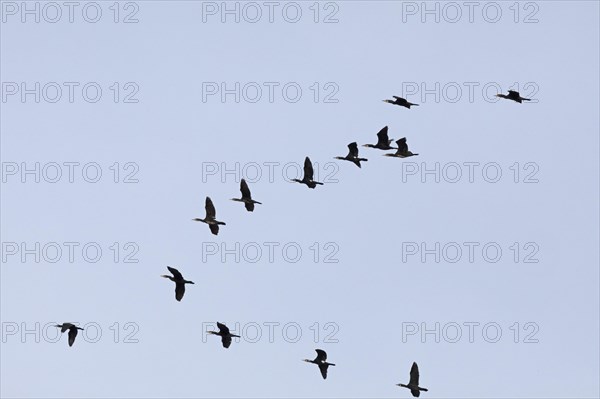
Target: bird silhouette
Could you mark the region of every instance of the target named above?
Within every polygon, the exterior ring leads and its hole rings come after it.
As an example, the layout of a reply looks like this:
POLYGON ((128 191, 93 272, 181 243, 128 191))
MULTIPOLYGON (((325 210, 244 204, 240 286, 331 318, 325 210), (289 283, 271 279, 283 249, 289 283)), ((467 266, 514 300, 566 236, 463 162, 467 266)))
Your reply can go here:
POLYGON ((363 161, 368 161, 368 159, 363 158, 359 158, 358 153, 359 153, 358 148, 358 146, 356 142, 351 142, 353 143, 348 144, 349 153, 345 157, 339 156, 334 158, 340 160, 346 160, 352 162, 361 169, 361 165, 360 162, 363 161))
POLYGON ((406 158, 407 157, 419 155, 408 150, 408 146, 406 142, 406 138, 402 138, 398 140, 397 139, 396 143, 398 146, 396 153, 390 153, 384 154, 385 156, 392 157, 406 158))
POLYGON ((323 379, 327 379, 327 371, 329 366, 335 366, 335 364, 327 362, 327 354, 324 350, 318 349, 314 349, 317 353, 317 357, 313 360, 307 359, 303 359, 304 362, 313 363, 313 364, 317 364, 320 370, 323 379))
POLYGON ((192 219, 193 221, 197 221, 205 223, 209 225, 210 230, 214 235, 218 235, 219 229, 219 225, 225 225, 225 223, 220 221, 216 220, 216 211, 211 199, 207 195, 205 203, 205 207, 206 215, 204 219, 196 218, 192 219))
POLYGON ((508 95, 500 94, 496 94, 496 97, 498 97, 506 99, 516 101, 514 102, 522 103, 522 101, 531 101, 531 99, 521 97, 518 91, 508 90, 508 95))
POLYGON ((161 277, 167 278, 176 283, 175 293, 175 297, 177 301, 181 301, 184 295, 185 291, 185 284, 196 284, 191 281, 185 280, 180 272, 176 269, 167 265, 167 269, 171 272, 173 276, 165 275, 161 275, 161 277))
POLYGON ((247 211, 252 212, 254 209, 254 204, 261 204, 261 203, 252 199, 250 190, 245 180, 246 179, 242 179, 240 185, 240 190, 242 194, 242 197, 238 199, 239 198, 233 198, 231 199, 232 201, 243 202, 247 211))
POLYGON ((395 384, 398 386, 404 387, 410 389, 411 393, 414 397, 420 397, 420 391, 429 391, 425 388, 419 387, 419 372, 417 363, 413 362, 410 372, 410 380, 408 385, 402 384, 395 384))
POLYGON ((419 106, 419 104, 410 103, 410 102, 403 98, 397 96, 393 96, 394 100, 391 100, 387 99, 382 101, 388 103, 395 105, 401 106, 410 109, 411 106, 419 106))
POLYGON ((323 185, 323 183, 319 182, 313 180, 314 176, 313 167, 309 157, 306 156, 304 164, 304 175, 302 180, 296 179, 291 179, 295 182, 307 185, 310 188, 314 189, 318 185, 323 185))
POLYGON ((378 140, 376 144, 364 144, 363 147, 373 148, 383 150, 388 150, 395 149, 395 147, 390 146, 390 145, 393 140, 388 138, 388 126, 384 126, 377 134, 378 140))
POLYGON ((229 329, 226 325, 219 322, 217 322, 217 326, 219 330, 218 332, 214 331, 208 331, 209 334, 217 335, 221 337, 222 344, 224 348, 229 348, 232 342, 232 337, 240 337, 239 335, 231 334, 229 329))
POLYGON ((64 323, 60 325, 54 325, 57 327, 61 328, 61 333, 63 333, 68 330, 69 331, 68 336, 68 345, 71 347, 74 343, 76 337, 78 333, 78 330, 85 330, 82 328, 78 327, 71 323, 64 323))

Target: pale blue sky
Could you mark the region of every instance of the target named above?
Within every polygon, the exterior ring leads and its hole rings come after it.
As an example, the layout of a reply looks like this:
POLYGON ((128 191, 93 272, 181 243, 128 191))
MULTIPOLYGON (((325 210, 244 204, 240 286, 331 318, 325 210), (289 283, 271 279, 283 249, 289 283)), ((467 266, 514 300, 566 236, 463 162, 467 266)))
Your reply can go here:
MULTIPOLYGON (((598 147, 599 2, 539 1, 519 4, 519 23, 514 23, 514 2, 497 2, 503 13, 498 23, 487 23, 478 7, 471 24, 466 13, 458 23, 421 21, 420 15, 402 15, 416 2, 338 1, 335 23, 313 23, 313 2, 298 2, 303 13, 299 23, 286 23, 277 7, 274 22, 220 21, 220 14, 203 16, 203 2, 139 1, 135 24, 113 23, 112 2, 99 2, 103 15, 97 24, 85 22, 78 7, 70 24, 67 9, 58 23, 21 21, 3 1, 1 33, 2 128, 1 151, 4 173, 13 165, 96 161, 104 173, 98 184, 86 183, 79 173, 73 182, 21 182, 20 175, 7 175, 2 185, 1 352, 1 396, 6 397, 410 397, 410 392, 394 384, 407 381, 411 363, 418 361, 426 398, 487 397, 599 397, 598 147), (515 83, 533 83, 538 103, 488 102, 477 88, 472 103, 465 92, 457 103, 414 95, 408 99, 422 105, 409 110, 381 103, 411 82, 432 87, 453 82, 497 83, 506 91, 515 83), (206 322, 246 325, 272 322, 299 324, 303 335, 297 343, 286 342, 278 328, 274 341, 236 342, 226 351, 214 336, 203 339, 206 322), (202 83, 297 82, 304 92, 297 103, 286 102, 277 88, 272 104, 265 96, 257 103, 210 96, 203 102, 202 83), (497 263, 486 262, 478 251, 472 264, 464 254, 457 263, 410 256, 402 262, 403 243, 428 243, 497 243, 504 253, 497 263), (240 196, 235 176, 201 176, 213 162, 226 165, 279 162, 273 183, 264 175, 249 187, 261 203, 252 214, 228 198, 240 196), (57 103, 9 94, 11 83, 98 83, 104 92, 97 103, 87 103, 77 89, 72 104, 65 95, 57 103), (458 183, 402 175, 403 167, 431 168, 442 165, 497 162, 503 174, 499 183, 489 183, 478 173, 471 184, 465 175, 458 183), (332 157, 346 154, 348 142, 374 143, 376 131, 388 124, 391 138, 407 137, 410 149, 420 156, 405 160, 384 158, 381 151, 359 147, 367 161, 361 169, 332 157), (465 326, 460 342, 416 336, 402 340, 403 326, 467 323, 498 323, 503 334, 497 343, 487 343, 478 328, 471 344, 465 326), (302 162, 307 154, 317 164, 322 179, 327 162, 337 162, 333 181, 313 190, 281 179, 281 165, 302 162), (54 328, 27 336, 5 334, 15 325, 30 328, 63 321, 100 326, 103 336, 93 344, 93 327, 69 349, 65 337, 53 344, 54 328), (81 243, 71 264, 65 251, 57 263, 6 254, 10 243, 81 243), (257 263, 203 255, 207 245, 239 246, 278 241, 273 263, 265 251, 257 263), (226 222, 217 238, 191 218, 204 216, 204 197, 213 198, 219 219, 226 222), (171 264, 193 282, 181 303, 175 302, 172 283, 159 277, 171 264), (324 382, 316 367, 299 361, 314 356, 314 348, 324 348, 334 364, 324 382), (138 263, 113 262, 112 243, 136 242, 138 263), (138 184, 113 183, 111 165, 119 161, 123 180, 126 162, 136 163, 138 184), (511 245, 536 243, 538 263, 514 262, 511 245), (535 163, 537 183, 514 182, 512 164, 535 163), (137 84, 136 103, 113 102, 113 82, 128 94, 127 81, 137 84), (80 247, 89 242, 98 243, 104 252, 97 264, 83 260, 80 247), (298 263, 286 262, 279 249, 292 242, 304 251, 298 263), (336 103, 313 102, 313 83, 318 82, 323 96, 337 86, 336 103), (136 323, 138 343, 124 343, 126 322, 136 323), (526 322, 536 323, 538 343, 524 343, 526 322), (323 342, 327 322, 337 325, 336 343, 323 342), (336 264, 323 262, 328 242, 334 243, 336 264), (322 330, 317 344, 310 329, 317 321, 322 330), (322 250, 316 263, 310 248, 316 241, 322 250), (516 344, 511 326, 517 321, 522 331, 516 344), (532 11, 538 23, 522 23, 532 11), (110 327, 120 325, 118 344, 110 327)), ((319 19, 336 9, 321 2, 319 19)), ((120 9, 119 19, 136 8, 120 9)))

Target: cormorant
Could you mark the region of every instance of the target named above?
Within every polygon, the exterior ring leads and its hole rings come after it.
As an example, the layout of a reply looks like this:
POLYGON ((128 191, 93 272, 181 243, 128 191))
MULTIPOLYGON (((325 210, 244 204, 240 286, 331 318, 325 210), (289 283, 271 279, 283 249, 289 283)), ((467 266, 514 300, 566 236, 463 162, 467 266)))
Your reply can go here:
POLYGON ((250 190, 245 180, 246 179, 242 179, 240 185, 240 190, 242 194, 242 197, 238 199, 239 198, 232 198, 231 200, 240 202, 244 202, 246 207, 247 211, 252 212, 254 209, 254 204, 261 204, 261 203, 252 199, 250 190))
POLYGON ((317 357, 313 360, 305 359, 303 359, 303 361, 311 363, 316 364, 318 365, 323 379, 327 379, 327 370, 329 366, 335 366, 335 364, 330 363, 326 362, 327 358, 327 354, 324 350, 318 349, 314 349, 317 353, 317 357))
POLYGON ((210 230, 214 235, 218 235, 219 229, 219 225, 225 225, 225 223, 215 219, 216 215, 216 211, 211 199, 207 195, 205 204, 206 216, 204 219, 194 218, 193 221, 198 221, 203 222, 209 225, 210 230))
POLYGON ((420 154, 414 154, 410 151, 408 150, 408 146, 406 142, 406 138, 402 138, 398 140, 397 139, 396 143, 398 146, 397 152, 395 153, 390 153, 384 154, 385 156, 394 157, 405 158, 407 157, 419 155, 420 154))
POLYGON ((364 147, 373 148, 384 150, 389 150, 394 149, 396 148, 390 146, 391 141, 393 140, 388 138, 388 126, 384 126, 377 134, 378 139, 377 144, 373 145, 374 144, 365 144, 363 145, 364 147))
POLYGON ((358 143, 355 142, 348 144, 349 152, 347 156, 343 157, 339 156, 334 158, 340 160, 346 160, 352 162, 360 168, 361 168, 361 166, 360 162, 363 161, 368 161, 368 159, 363 158, 359 158, 358 153, 359 153, 357 144, 358 143))
POLYGON ((78 330, 85 330, 82 328, 78 327, 71 323, 64 323, 61 325, 54 325, 57 327, 61 328, 61 333, 63 333, 68 330, 69 330, 68 337, 68 345, 71 347, 74 343, 76 337, 78 333, 78 330))
POLYGON ((177 269, 167 266, 168 270, 172 273, 173 276, 165 275, 161 275, 161 277, 167 278, 176 283, 175 293, 175 297, 177 301, 181 301, 184 295, 185 291, 185 284, 194 284, 194 282, 190 281, 184 279, 182 275, 177 269))
POLYGON ((229 328, 225 325, 219 322, 217 322, 217 327, 219 328, 219 332, 213 331, 208 331, 208 333, 215 335, 221 336, 221 338, 222 344, 224 348, 229 348, 232 342, 232 337, 240 337, 239 335, 231 334, 229 328))
POLYGON ((531 99, 521 97, 518 91, 508 90, 508 95, 500 94, 496 94, 496 97, 498 97, 515 101, 519 103, 522 103, 522 101, 531 101, 531 99))
POLYGON ((420 391, 429 391, 425 388, 419 387, 419 372, 417 363, 413 362, 410 373, 410 380, 408 385, 402 384, 395 384, 398 386, 404 387, 410 389, 413 397, 420 397, 420 391))
POLYGON ((295 182, 302 183, 300 184, 305 184, 310 188, 314 189, 317 185, 323 185, 323 183, 319 182, 313 180, 313 176, 314 174, 312 164, 308 156, 305 158, 304 167, 304 175, 302 180, 296 179, 291 179, 295 182))
POLYGON ((419 106, 419 104, 410 103, 410 102, 403 98, 397 96, 393 96, 394 100, 388 100, 390 99, 382 100, 387 103, 388 103, 405 107, 409 109, 410 109, 411 106, 419 106))

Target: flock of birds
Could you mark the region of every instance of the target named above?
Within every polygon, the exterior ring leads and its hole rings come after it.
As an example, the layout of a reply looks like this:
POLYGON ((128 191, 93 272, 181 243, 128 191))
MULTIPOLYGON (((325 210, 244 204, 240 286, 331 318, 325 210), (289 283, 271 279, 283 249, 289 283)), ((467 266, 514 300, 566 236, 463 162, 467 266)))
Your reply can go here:
MULTIPOLYGON (((408 150, 406 138, 402 138, 396 141, 397 147, 391 147, 392 140, 388 138, 388 127, 384 126, 377 134, 378 139, 376 144, 365 144, 364 147, 382 150, 390 150, 395 149, 396 153, 386 153, 385 156, 403 158, 419 155, 408 150)), ((207 223, 212 234, 218 235, 220 225, 227 224, 216 219, 216 210, 211 199, 207 195, 205 203, 206 214, 204 218, 195 218, 191 220, 207 223)), ((177 269, 167 266, 171 275, 161 275, 175 283, 175 299, 180 302, 185 294, 185 284, 194 284, 194 282, 185 279, 177 269)), ((429 390, 419 386, 419 371, 417 363, 413 362, 410 372, 409 384, 395 384, 401 387, 408 388, 414 397, 419 397, 421 391, 427 392, 429 390)), ((313 189, 318 185, 323 185, 323 183, 315 181, 312 163, 307 156, 304 163, 304 174, 302 179, 293 179, 293 181, 307 186, 313 189)), ((232 198, 231 200, 244 203, 247 211, 253 212, 255 204, 262 204, 252 198, 250 190, 246 181, 241 178, 240 189, 242 198, 232 198)), ((316 364, 319 368, 323 379, 326 379, 329 366, 335 366, 335 364, 327 362, 327 353, 321 349, 316 349, 317 355, 315 359, 303 359, 304 362, 316 364)), ((209 334, 220 336, 223 348, 229 348, 232 342, 232 338, 241 336, 230 333, 229 329, 225 324, 217 322, 218 331, 208 331, 209 334)), ((358 145, 355 141, 347 145, 349 150, 348 155, 335 157, 335 159, 349 161, 361 168, 361 163, 369 160, 359 157, 358 145)), ((64 323, 55 327, 61 328, 61 333, 68 331, 68 345, 72 346, 78 333, 82 328, 70 323, 64 323)), ((520 96, 519 92, 510 90, 507 95, 501 94, 495 96, 520 103, 532 100, 520 96)), ((408 108, 420 105, 412 103, 401 97, 393 96, 394 100, 383 100, 384 102, 408 108)))

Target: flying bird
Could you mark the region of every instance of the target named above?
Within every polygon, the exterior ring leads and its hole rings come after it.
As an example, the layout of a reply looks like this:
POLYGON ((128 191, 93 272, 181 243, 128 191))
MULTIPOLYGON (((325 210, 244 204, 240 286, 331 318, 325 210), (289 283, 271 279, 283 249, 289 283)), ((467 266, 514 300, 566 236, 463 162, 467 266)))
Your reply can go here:
POLYGON ((389 150, 394 149, 396 148, 390 146, 391 141, 393 140, 388 138, 388 126, 384 126, 377 134, 378 140, 376 144, 365 144, 363 145, 364 147, 373 148, 384 150, 389 150))
POLYGON ((349 152, 345 157, 340 157, 342 156, 335 157, 335 159, 342 160, 346 160, 352 162, 360 168, 361 168, 361 166, 360 162, 363 161, 368 161, 368 159, 363 158, 359 158, 358 153, 359 155, 358 146, 356 142, 351 142, 353 143, 348 144, 349 152))
POLYGON ((395 153, 390 153, 384 154, 385 156, 392 157, 406 158, 407 157, 419 155, 419 154, 412 153, 412 152, 408 150, 408 146, 406 142, 406 138, 402 138, 398 140, 397 139, 396 143, 398 146, 397 152, 395 153))
POLYGON ((410 389, 411 393, 414 397, 420 397, 420 391, 429 391, 425 388, 419 387, 419 372, 417 363, 413 362, 410 373, 410 380, 408 385, 402 384, 395 384, 398 386, 404 387, 410 389))
POLYGON ((184 279, 181 273, 176 269, 167 265, 167 269, 171 272, 173 276, 165 275, 160 276, 164 278, 167 278, 176 283, 175 293, 175 297, 177 301, 181 301, 184 295, 185 291, 185 284, 194 284, 194 282, 190 281, 184 279))
POLYGON ((515 101, 515 102, 522 103, 522 101, 531 101, 531 99, 521 97, 519 92, 518 91, 508 90, 508 95, 500 94, 496 94, 496 97, 498 97, 515 101))
POLYGON ((319 182, 313 180, 314 173, 312 164, 308 156, 305 158, 304 167, 304 175, 302 180, 296 179, 291 179, 295 182, 307 185, 308 187, 313 189, 318 185, 323 185, 323 183, 319 182))
POLYGON ((252 212, 254 209, 254 204, 261 204, 261 203, 252 199, 250 190, 245 180, 246 179, 242 179, 240 185, 240 190, 242 194, 242 197, 238 199, 239 198, 232 198, 231 200, 239 202, 244 202, 247 211, 252 212))
POLYGON ((57 327, 61 328, 61 333, 63 333, 68 330, 69 331, 68 336, 68 345, 71 347, 74 343, 76 337, 78 333, 78 330, 85 330, 82 328, 78 327, 71 323, 64 323, 61 325, 54 325, 57 327))
POLYGON ((240 337, 239 335, 231 334, 229 328, 225 325, 219 322, 217 322, 217 326, 219 330, 218 332, 214 331, 208 331, 209 335, 210 334, 221 336, 221 338, 222 344, 224 348, 229 348, 232 342, 232 337, 240 337))
POLYGON ((387 99, 382 101, 384 102, 405 107, 409 109, 410 109, 411 106, 419 106, 419 104, 410 103, 410 102, 403 98, 395 96, 392 97, 396 100, 391 100, 387 99))
POLYGON ((324 350, 318 349, 314 349, 317 353, 317 357, 313 360, 307 359, 303 359, 303 361, 310 363, 317 364, 320 370, 323 379, 327 379, 327 371, 329 366, 335 366, 335 364, 329 363, 325 360, 327 360, 327 354, 324 350))
POLYGON ((216 211, 211 199, 207 195, 205 204, 206 216, 204 219, 198 218, 194 218, 193 221, 199 221, 208 224, 211 232, 215 235, 218 235, 219 229, 219 225, 226 225, 225 223, 220 221, 216 220, 216 211))

